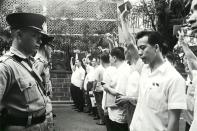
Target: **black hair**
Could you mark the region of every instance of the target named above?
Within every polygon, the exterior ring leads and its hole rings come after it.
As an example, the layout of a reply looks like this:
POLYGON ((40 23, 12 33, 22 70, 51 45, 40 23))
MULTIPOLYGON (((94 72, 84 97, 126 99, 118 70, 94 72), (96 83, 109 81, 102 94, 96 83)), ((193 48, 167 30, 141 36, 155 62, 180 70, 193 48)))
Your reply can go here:
POLYGON ((87 59, 88 57, 91 62, 93 59, 92 53, 91 55, 89 55, 88 54, 87 59))
POLYGON ((116 47, 112 49, 111 52, 111 56, 114 56, 120 60, 125 60, 124 49, 123 47, 116 47))
POLYGON ((110 63, 110 59, 109 54, 108 52, 103 52, 100 56, 101 61, 103 61, 105 63, 110 63))
POLYGON ((166 55, 168 51, 168 47, 164 38, 159 32, 155 31, 142 31, 138 33, 137 32, 136 39, 137 41, 143 37, 146 36, 148 37, 148 43, 152 46, 156 45, 157 43, 159 46, 159 48, 163 55, 166 55))

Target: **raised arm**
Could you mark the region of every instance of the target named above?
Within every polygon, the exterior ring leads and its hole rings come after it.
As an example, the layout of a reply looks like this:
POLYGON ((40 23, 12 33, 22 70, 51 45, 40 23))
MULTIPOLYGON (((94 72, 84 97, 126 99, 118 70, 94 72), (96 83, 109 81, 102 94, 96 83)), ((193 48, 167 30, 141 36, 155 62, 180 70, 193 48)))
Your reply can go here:
POLYGON ((70 64, 72 72, 76 71, 75 70, 75 65, 73 63, 73 57, 71 57, 70 64))
POLYGON ((135 42, 135 38, 131 33, 130 35, 128 24, 128 18, 127 20, 129 13, 130 12, 126 10, 126 6, 125 9, 120 15, 120 20, 122 27, 123 36, 126 43, 127 44, 131 44, 135 46, 136 40, 135 42))
POLYGON ((179 39, 178 43, 182 48, 184 52, 186 57, 187 57, 188 63, 191 69, 193 70, 197 70, 197 58, 190 48, 189 47, 187 43, 189 42, 185 40, 184 37, 183 32, 179 32, 179 39))
POLYGON ((125 9, 122 13, 121 12, 120 19, 122 27, 122 31, 124 39, 126 44, 125 46, 127 50, 128 54, 130 52, 131 55, 132 53, 132 57, 130 61, 136 63, 139 58, 138 49, 137 51, 135 36, 129 32, 128 21, 127 17, 128 18, 129 11, 126 10, 126 6, 125 9))

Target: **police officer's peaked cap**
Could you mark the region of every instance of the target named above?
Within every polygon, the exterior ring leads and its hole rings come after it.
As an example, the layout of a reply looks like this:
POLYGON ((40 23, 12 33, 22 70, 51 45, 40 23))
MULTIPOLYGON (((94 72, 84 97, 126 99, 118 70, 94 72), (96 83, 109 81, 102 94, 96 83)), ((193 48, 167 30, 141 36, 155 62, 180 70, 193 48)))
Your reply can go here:
POLYGON ((29 13, 14 13, 7 15, 6 19, 7 23, 11 26, 11 29, 15 29, 28 28, 34 29, 40 32, 44 31, 43 30, 43 25, 46 21, 46 19, 43 15, 39 14, 29 13))

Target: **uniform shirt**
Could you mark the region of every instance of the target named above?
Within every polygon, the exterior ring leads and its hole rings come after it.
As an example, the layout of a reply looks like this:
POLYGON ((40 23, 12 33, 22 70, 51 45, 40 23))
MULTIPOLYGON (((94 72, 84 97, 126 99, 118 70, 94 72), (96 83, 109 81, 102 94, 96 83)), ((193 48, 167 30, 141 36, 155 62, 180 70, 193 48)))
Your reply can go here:
POLYGON ((85 70, 80 66, 81 67, 76 67, 75 71, 72 73, 71 79, 71 83, 77 87, 82 88, 83 83, 85 75, 85 70))
POLYGON ((193 70, 195 71, 192 71, 193 79, 193 83, 195 87, 194 100, 195 100, 194 111, 194 117, 192 118, 194 118, 189 131, 197 131, 197 99, 196 101, 197 95, 197 88, 196 90, 197 86, 197 70, 193 70))
POLYGON ((102 79, 103 81, 103 77, 104 69, 102 65, 98 65, 100 66, 96 67, 95 72, 95 79, 97 82, 95 90, 98 91, 102 91, 103 90, 101 84, 102 79))
POLYGON ((144 131, 142 130, 151 131, 165 131, 167 130, 168 122, 168 110, 175 109, 186 109, 186 104, 185 85, 185 81, 182 77, 168 61, 166 61, 154 71, 152 73, 148 65, 144 65, 143 69, 142 70, 140 81, 139 94, 138 101, 132 121, 130 127, 130 131, 144 131))
MULTIPOLYGON (((123 62, 117 69, 117 70, 116 74, 113 75, 116 75, 116 80, 115 91, 119 93, 119 94, 126 95, 126 90, 128 83, 128 78, 130 71, 130 66, 125 62, 123 62)), ((108 110, 109 118, 113 121, 117 122, 118 123, 125 123, 127 122, 126 117, 126 111, 125 107, 122 107, 118 106, 116 107, 109 107, 108 110)))
POLYGON ((48 62, 40 57, 36 57, 35 60, 35 62, 33 64, 34 67, 38 72, 41 76, 43 80, 43 82, 45 89, 46 92, 52 92, 52 86, 50 78, 50 67, 48 62))
MULTIPOLYGON (((40 110, 45 109, 46 105, 46 98, 43 93, 36 80, 35 79, 25 68, 15 61, 11 59, 7 59, 5 62, 1 62, 0 65, 0 101, 0 105, 6 107, 10 112, 18 114, 24 115, 28 113, 28 114, 35 113, 40 110)), ((28 58, 24 55, 18 50, 12 47, 11 47, 9 52, 8 53, 8 54, 15 55, 22 59, 22 60, 26 60, 28 58)))

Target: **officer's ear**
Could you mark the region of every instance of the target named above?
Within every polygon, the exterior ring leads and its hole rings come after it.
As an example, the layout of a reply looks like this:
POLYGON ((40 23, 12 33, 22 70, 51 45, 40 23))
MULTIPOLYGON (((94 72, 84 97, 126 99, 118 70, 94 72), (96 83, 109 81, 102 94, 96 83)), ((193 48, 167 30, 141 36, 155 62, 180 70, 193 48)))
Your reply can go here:
POLYGON ((13 30, 13 35, 15 38, 20 39, 22 38, 23 32, 19 29, 15 29, 17 30, 13 30))

